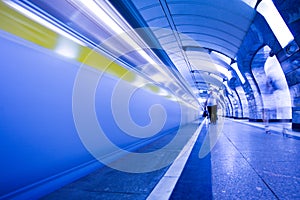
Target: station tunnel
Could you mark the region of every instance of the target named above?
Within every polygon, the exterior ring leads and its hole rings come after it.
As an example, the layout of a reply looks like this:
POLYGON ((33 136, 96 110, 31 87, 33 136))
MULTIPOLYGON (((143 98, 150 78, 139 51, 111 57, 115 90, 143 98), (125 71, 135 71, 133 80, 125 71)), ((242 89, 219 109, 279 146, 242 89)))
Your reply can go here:
POLYGON ((300 199, 300 41, 300 0, 107 0, 0 0, 0 145, 1 149, 0 180, 0 199, 188 199, 300 199), (212 92, 216 98, 217 122, 212 124, 212 114, 202 115, 208 109, 207 100, 212 92))

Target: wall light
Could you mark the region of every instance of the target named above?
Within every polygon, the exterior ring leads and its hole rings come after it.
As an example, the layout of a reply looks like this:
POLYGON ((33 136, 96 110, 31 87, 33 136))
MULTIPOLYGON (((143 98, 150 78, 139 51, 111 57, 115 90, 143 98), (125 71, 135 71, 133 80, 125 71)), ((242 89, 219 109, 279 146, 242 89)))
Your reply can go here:
POLYGON ((238 68, 236 61, 235 63, 231 64, 231 67, 235 70, 237 74, 240 79, 240 80, 242 83, 243 85, 245 82, 245 80, 242 74, 238 68))
POLYGON ((282 48, 284 48, 287 44, 293 40, 294 40, 294 38, 286 24, 279 13, 277 9, 273 3, 272 0, 264 0, 258 5, 257 9, 265 18, 270 27, 274 33, 274 34, 278 40, 282 48))

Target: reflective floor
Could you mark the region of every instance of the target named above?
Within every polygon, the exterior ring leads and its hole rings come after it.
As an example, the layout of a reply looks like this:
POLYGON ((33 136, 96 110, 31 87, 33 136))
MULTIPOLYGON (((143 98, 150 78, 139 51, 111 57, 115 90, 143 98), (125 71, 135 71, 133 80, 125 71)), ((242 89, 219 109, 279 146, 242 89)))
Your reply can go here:
POLYGON ((202 159, 198 159, 198 153, 204 134, 200 134, 199 139, 185 168, 172 194, 171 199, 300 199, 300 168, 299 164, 300 158, 300 141, 292 138, 288 138, 284 137, 278 132, 273 131, 273 135, 265 134, 264 129, 251 126, 226 119, 224 126, 223 133, 209 155, 202 159))
MULTIPOLYGON (((204 125, 179 178, 169 199, 300 199, 300 139, 288 137, 282 137, 281 133, 275 131, 277 126, 279 131, 281 126, 269 124, 274 127, 271 134, 265 134, 262 124, 259 124, 262 128, 232 120, 226 119, 222 130, 219 134, 213 131, 214 126, 208 125, 204 125)), ((169 168, 169 166, 153 172, 141 174, 126 173, 108 168, 103 168, 45 197, 45 199, 146 199, 153 189, 169 168)), ((168 140, 172 135, 171 133, 160 140, 162 142, 168 140)), ((193 130, 197 124, 191 124, 189 130, 193 130)), ((167 198, 162 195, 162 199, 167 198)), ((153 147, 153 144, 147 147, 153 147)))

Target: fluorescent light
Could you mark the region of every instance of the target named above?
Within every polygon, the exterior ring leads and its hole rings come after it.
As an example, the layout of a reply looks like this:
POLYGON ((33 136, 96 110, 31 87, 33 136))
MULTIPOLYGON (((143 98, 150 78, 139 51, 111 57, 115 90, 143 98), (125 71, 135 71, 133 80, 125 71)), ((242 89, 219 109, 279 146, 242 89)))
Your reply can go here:
POLYGON ((240 79, 240 80, 242 83, 243 85, 245 82, 245 80, 242 74, 238 68, 237 63, 233 63, 231 66, 235 71, 240 79))
POLYGON ((294 38, 280 14, 275 6, 272 1, 273 0, 264 0, 258 5, 257 10, 264 16, 266 20, 280 44, 283 49, 287 44, 293 40, 294 40, 294 38))
POLYGON ((11 1, 7 0, 5 0, 4 3, 15 9, 27 17, 53 31, 75 42, 83 46, 85 46, 85 44, 81 41, 75 37, 58 27, 53 24, 56 24, 49 19, 46 20, 37 15, 21 6, 11 1), (51 21, 52 23, 48 22, 51 21))
POLYGON ((223 78, 220 76, 213 73, 210 73, 209 75, 214 78, 221 82, 223 82, 223 78))
POLYGON ((212 57, 213 55, 217 57, 222 60, 229 65, 230 65, 231 61, 231 60, 232 59, 227 56, 222 54, 215 51, 212 51, 211 54, 212 57))
POLYGON ((215 64, 216 67, 219 72, 225 75, 228 79, 229 80, 232 76, 230 71, 228 71, 228 69, 217 64, 215 64))

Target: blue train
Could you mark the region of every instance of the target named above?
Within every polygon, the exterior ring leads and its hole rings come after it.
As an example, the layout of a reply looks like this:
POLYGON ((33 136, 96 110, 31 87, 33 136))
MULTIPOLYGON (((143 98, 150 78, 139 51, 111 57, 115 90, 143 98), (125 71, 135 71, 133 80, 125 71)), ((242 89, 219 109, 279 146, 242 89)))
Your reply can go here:
POLYGON ((125 150, 129 152, 164 134, 178 129, 185 124, 193 121, 199 117, 199 104, 193 96, 182 96, 180 92, 180 82, 165 70, 165 74, 158 77, 157 68, 153 67, 147 60, 142 52, 130 52, 123 55, 121 46, 125 39, 112 43, 106 48, 99 48, 90 41, 81 40, 77 38, 68 38, 65 32, 60 32, 37 21, 32 18, 29 11, 22 13, 14 7, 11 1, 0 1, 0 56, 1 60, 0 75, 0 143, 1 150, 0 181, 0 199, 23 199, 41 196, 77 179, 104 165, 94 155, 108 156, 111 161, 117 158, 119 154, 114 154, 115 149, 125 150), (92 135, 101 131, 103 139, 105 136, 114 146, 109 145, 100 139, 95 141, 92 135), (148 63, 143 72, 139 67, 148 63), (167 89, 166 84, 173 86, 173 90, 167 89), (116 48, 115 52, 107 48, 116 48), (121 56, 116 52, 121 49, 121 56))

